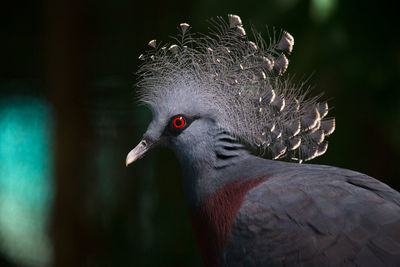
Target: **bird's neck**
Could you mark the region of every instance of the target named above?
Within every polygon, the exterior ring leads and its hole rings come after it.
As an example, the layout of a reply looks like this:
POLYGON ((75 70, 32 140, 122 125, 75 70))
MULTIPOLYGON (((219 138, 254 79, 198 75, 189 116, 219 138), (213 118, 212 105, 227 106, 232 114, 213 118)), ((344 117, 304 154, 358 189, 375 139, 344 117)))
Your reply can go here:
POLYGON ((185 193, 188 204, 194 230, 197 239, 201 249, 203 258, 208 266, 218 266, 219 259, 225 244, 230 237, 233 222, 237 212, 241 206, 243 199, 247 192, 268 178, 264 176, 252 176, 246 175, 246 171, 251 160, 257 158, 252 156, 238 143, 230 136, 221 132, 213 138, 210 143, 204 142, 197 143, 191 153, 180 157, 181 165, 183 169, 183 176, 185 193))
POLYGON ((185 194, 189 208, 196 208, 202 205, 204 201, 223 188, 227 185, 242 178, 236 169, 240 166, 240 164, 250 156, 246 149, 232 137, 224 132, 220 132, 212 136, 205 140, 194 140, 191 144, 190 148, 182 153, 177 153, 181 165, 185 194))

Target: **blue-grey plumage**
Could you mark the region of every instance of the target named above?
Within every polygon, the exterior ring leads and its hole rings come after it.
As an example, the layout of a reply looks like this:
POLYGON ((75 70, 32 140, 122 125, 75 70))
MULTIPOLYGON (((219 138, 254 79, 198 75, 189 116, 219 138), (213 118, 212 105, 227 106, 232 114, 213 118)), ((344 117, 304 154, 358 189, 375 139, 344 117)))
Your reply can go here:
POLYGON ((270 161, 252 158, 252 167, 263 173, 271 174, 267 180, 248 192, 234 220, 231 236, 222 255, 224 266, 400 266, 400 194, 386 185, 364 174, 335 167, 270 161))
POLYGON ((293 85, 283 75, 289 65, 286 55, 292 52, 294 39, 288 32, 282 32, 279 40, 273 40, 268 46, 256 35, 256 42, 249 41, 239 16, 229 15, 229 24, 218 18, 216 31, 213 35, 194 38, 189 33, 190 26, 186 23, 181 24, 181 44, 159 46, 155 40, 149 41, 152 51, 139 57, 145 62, 140 71, 141 79, 138 84, 141 89, 141 99, 152 109, 153 119, 138 146, 129 153, 126 160, 127 165, 140 158, 151 149, 164 144, 173 149, 181 165, 186 199, 190 210, 194 229, 206 266, 400 266, 400 194, 377 180, 363 174, 334 167, 269 160, 285 158, 299 162, 309 160, 326 152, 327 144, 325 138, 334 132, 335 120, 326 118, 329 109, 326 102, 317 102, 317 98, 307 99, 300 86, 293 85))

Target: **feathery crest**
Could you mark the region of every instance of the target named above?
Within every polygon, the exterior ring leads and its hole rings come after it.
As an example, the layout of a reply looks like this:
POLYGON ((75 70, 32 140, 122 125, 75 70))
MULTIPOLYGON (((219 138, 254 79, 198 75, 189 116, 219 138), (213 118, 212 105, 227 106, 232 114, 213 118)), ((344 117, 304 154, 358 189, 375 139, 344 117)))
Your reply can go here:
POLYGON ((306 92, 303 92, 303 84, 292 84, 290 79, 282 77, 288 67, 289 62, 286 55, 293 51, 294 38, 287 31, 282 31, 276 39, 275 33, 268 44, 262 39, 259 33, 252 31, 254 41, 250 41, 239 16, 229 15, 229 22, 219 17, 211 22, 213 30, 210 34, 196 37, 189 32, 189 24, 185 23, 180 24, 180 33, 176 39, 177 44, 156 46, 156 41, 152 40, 149 44, 153 49, 138 58, 145 61, 139 70, 140 79, 137 85, 140 89, 141 100, 154 108, 162 102, 162 97, 170 91, 183 90, 183 94, 196 93, 192 101, 204 101, 206 108, 216 111, 217 122, 220 126, 243 142, 262 153, 266 152, 273 159, 286 158, 300 162, 312 159, 325 153, 328 144, 324 138, 334 132, 335 122, 334 118, 325 119, 329 109, 326 102, 318 103, 318 97, 306 98, 306 92))

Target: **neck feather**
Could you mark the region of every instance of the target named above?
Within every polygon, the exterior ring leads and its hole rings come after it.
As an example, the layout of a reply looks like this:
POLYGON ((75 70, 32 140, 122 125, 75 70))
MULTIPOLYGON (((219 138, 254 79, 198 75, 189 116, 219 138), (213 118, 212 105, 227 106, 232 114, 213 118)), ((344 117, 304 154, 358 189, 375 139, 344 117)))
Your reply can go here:
POLYGON ((234 219, 238 211, 247 192, 268 178, 266 176, 248 177, 241 172, 247 164, 249 158, 253 158, 236 139, 224 132, 219 132, 211 137, 208 142, 197 142, 189 154, 184 155, 180 155, 181 166, 182 164, 185 193, 188 204, 192 222, 196 237, 200 246, 203 258, 207 266, 218 266, 220 257, 224 246, 230 236, 234 219))
POLYGON ((229 183, 242 177, 232 175, 225 175, 228 173, 249 156, 243 145, 237 142, 235 138, 224 132, 221 131, 214 134, 208 135, 207 139, 197 140, 193 139, 189 148, 177 153, 182 170, 185 193, 187 202, 190 208, 198 207, 206 199, 229 183))

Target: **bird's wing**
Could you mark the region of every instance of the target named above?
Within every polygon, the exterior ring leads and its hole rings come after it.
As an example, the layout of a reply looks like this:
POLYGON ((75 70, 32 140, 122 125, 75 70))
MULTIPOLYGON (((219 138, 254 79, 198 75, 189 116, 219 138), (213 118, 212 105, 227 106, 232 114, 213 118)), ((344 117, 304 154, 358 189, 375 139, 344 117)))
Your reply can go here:
POLYGON ((313 165, 298 165, 294 167, 289 167, 278 175, 273 175, 270 179, 251 191, 246 197, 235 219, 231 239, 225 250, 226 262, 239 262, 245 266, 294 266, 298 265, 313 266, 400 266, 400 194, 384 184, 368 176, 355 172, 333 167, 313 165))

